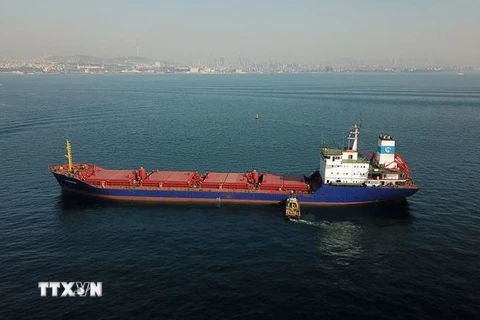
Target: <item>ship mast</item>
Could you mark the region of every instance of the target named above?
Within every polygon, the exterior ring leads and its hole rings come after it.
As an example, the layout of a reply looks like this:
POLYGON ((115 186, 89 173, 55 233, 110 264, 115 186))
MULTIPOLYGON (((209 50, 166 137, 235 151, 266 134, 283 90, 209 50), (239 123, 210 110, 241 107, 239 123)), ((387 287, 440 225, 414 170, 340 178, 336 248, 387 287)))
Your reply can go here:
POLYGON ((68 141, 67 139, 66 146, 67 155, 65 155, 68 161, 68 171, 71 172, 73 171, 73 162, 71 146, 69 139, 68 141))
POLYGON ((352 128, 352 130, 347 138, 349 140, 353 140, 353 143, 351 148, 349 149, 352 151, 358 151, 358 140, 360 131, 360 127, 358 124, 354 124, 352 128))

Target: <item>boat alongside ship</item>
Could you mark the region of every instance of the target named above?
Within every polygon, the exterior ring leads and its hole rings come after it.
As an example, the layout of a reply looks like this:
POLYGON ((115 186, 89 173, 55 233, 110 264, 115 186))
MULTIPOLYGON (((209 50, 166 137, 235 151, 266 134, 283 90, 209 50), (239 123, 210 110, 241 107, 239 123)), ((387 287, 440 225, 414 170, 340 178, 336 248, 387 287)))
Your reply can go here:
POLYGON ((395 139, 390 135, 379 135, 377 149, 369 158, 359 155, 358 148, 360 125, 354 125, 348 137, 349 144, 345 149, 331 148, 320 148, 320 168, 309 176, 299 175, 281 175, 265 172, 261 173, 256 170, 241 173, 223 172, 170 171, 158 170, 147 171, 143 166, 136 170, 118 170, 106 169, 94 164, 82 163, 73 163, 70 141, 67 141, 67 155, 68 163, 50 166, 50 170, 55 177, 64 192, 114 200, 172 202, 252 203, 265 204, 269 203, 276 204, 284 203, 293 195, 298 202, 307 205, 355 205, 404 199, 417 192, 418 188, 412 180, 409 167, 405 161, 395 149, 395 139))

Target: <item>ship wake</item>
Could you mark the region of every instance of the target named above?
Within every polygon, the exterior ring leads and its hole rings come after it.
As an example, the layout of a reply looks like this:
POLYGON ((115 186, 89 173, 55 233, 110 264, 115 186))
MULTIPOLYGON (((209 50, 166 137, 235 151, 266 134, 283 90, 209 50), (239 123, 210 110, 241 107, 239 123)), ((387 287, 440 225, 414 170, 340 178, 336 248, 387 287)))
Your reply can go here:
POLYGON ((321 227, 325 224, 323 223, 312 221, 305 220, 301 219, 295 219, 289 218, 288 220, 295 223, 303 224, 312 226, 321 227))

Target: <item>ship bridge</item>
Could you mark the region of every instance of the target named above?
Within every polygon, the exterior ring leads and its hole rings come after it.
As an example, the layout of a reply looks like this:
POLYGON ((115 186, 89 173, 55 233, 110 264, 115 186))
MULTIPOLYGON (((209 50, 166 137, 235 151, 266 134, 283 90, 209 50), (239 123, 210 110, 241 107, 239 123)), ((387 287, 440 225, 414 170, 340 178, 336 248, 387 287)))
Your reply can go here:
POLYGON ((368 178, 369 164, 369 160, 358 154, 358 143, 360 130, 360 126, 355 124, 352 129, 348 137, 349 143, 348 147, 344 149, 336 148, 321 148, 320 153, 320 163, 319 170, 324 182, 330 184, 347 184, 360 185, 366 182, 368 178))

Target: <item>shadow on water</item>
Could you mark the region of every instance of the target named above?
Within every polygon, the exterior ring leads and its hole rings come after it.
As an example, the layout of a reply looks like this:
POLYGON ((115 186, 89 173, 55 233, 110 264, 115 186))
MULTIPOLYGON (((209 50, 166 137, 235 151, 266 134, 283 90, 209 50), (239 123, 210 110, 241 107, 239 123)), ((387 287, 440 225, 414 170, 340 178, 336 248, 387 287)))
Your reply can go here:
POLYGON ((65 213, 71 213, 84 211, 94 209, 98 209, 110 207, 119 205, 118 203, 111 201, 103 200, 81 195, 74 195, 63 193, 57 197, 56 208, 65 213))
POLYGON ((283 205, 269 205, 241 204, 220 203, 222 204, 212 203, 164 202, 115 201, 115 200, 103 199, 80 195, 76 195, 64 193, 58 196, 56 206, 57 210, 62 214, 93 213, 91 212, 102 213, 117 213, 121 212, 127 214, 131 212, 150 214, 168 214, 201 213, 211 215, 221 214, 222 216, 233 215, 245 215, 249 216, 256 215, 260 215, 264 217, 274 217, 283 218, 283 205))
POLYGON ((98 198, 74 194, 63 193, 58 196, 57 207, 65 212, 72 211, 70 212, 88 210, 94 208, 102 209, 103 208, 134 208, 151 209, 165 208, 174 209, 176 208, 181 209, 190 208, 203 209, 207 208, 212 209, 235 209, 252 207, 259 208, 274 209, 283 208, 283 206, 274 204, 272 205, 238 204, 223 203, 219 204, 213 203, 200 203, 196 202, 192 203, 186 202, 153 202, 131 201, 121 201, 98 198))
MULTIPOLYGON (((228 214, 237 215, 237 214, 248 215, 252 214, 283 219, 284 209, 284 205, 228 204, 223 204, 219 205, 211 203, 157 203, 126 201, 117 202, 119 201, 94 198, 86 196, 63 194, 58 197, 58 201, 56 206, 62 214, 67 214, 97 211, 128 211, 131 209, 136 211, 140 210, 149 213, 161 211, 184 212, 186 211, 215 213, 220 212, 224 215, 228 214)), ((323 221, 336 222, 347 221, 370 224, 409 223, 413 222, 414 218, 411 213, 410 204, 406 201, 382 203, 358 206, 330 207, 302 206, 302 220, 309 222, 315 222, 323 221)))
POLYGON ((403 223, 411 223, 416 219, 412 214, 408 201, 404 200, 402 201, 380 203, 357 206, 333 207, 306 207, 302 208, 302 219, 308 221, 326 221, 335 222, 348 221, 365 224, 370 224, 383 225, 403 223))

